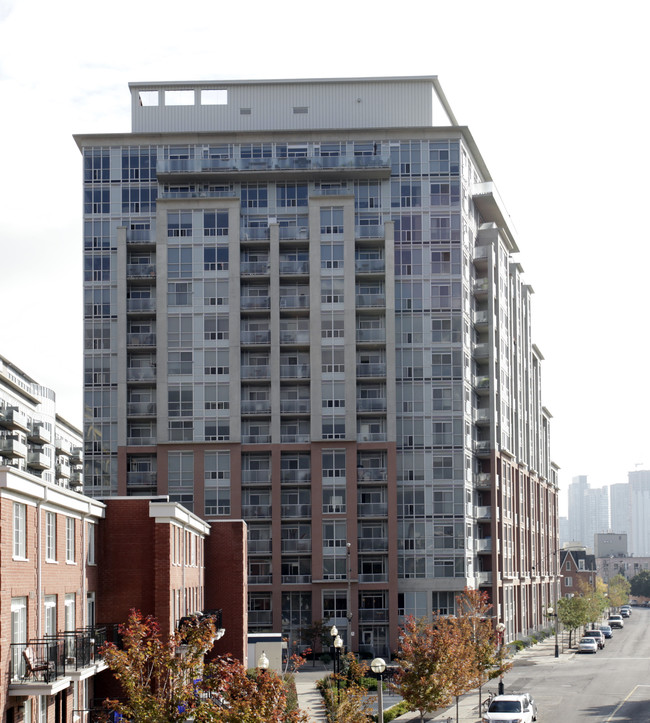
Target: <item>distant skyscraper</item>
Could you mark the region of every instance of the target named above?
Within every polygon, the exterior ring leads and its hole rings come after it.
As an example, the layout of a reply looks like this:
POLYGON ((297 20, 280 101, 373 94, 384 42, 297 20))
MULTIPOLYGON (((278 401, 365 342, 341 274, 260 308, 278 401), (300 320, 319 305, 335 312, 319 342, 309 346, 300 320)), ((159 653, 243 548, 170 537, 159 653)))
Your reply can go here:
POLYGON ((594 535, 599 532, 605 532, 609 530, 609 491, 607 487, 592 489, 589 484, 585 475, 574 477, 568 491, 568 499, 569 537, 571 542, 579 542, 586 546, 591 553, 594 549, 594 535))
POLYGON ((630 486, 627 482, 610 485, 610 508, 611 528, 613 532, 622 533, 629 533, 631 529, 630 504, 630 486))
POLYGON ((630 504, 630 520, 631 524, 630 535, 630 550, 636 556, 650 557, 650 470, 637 470, 628 473, 630 504))

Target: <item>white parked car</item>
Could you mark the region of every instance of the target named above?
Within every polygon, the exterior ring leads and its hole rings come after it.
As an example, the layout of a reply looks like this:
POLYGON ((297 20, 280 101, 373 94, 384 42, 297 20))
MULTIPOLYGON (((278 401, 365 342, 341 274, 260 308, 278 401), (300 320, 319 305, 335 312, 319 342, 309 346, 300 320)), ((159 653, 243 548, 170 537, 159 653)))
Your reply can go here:
POLYGON ((530 723, 537 720, 537 708, 535 702, 529 694, 521 694, 517 695, 499 695, 492 699, 487 711, 483 714, 482 723, 508 723, 512 722, 525 723, 530 723))
POLYGON ((578 652, 583 653, 597 653, 598 649, 598 644, 595 638, 585 637, 579 641, 578 648, 578 652))

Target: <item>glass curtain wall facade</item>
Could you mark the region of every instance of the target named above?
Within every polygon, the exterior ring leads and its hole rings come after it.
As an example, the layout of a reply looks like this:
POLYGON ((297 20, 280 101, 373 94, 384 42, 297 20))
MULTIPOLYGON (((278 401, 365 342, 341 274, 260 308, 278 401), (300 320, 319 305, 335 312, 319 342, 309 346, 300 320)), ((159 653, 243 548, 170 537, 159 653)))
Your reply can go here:
POLYGON ((543 606, 551 601, 557 531, 556 477, 549 455, 549 415, 540 402, 540 354, 530 339, 530 294, 512 257, 518 248, 486 169, 466 129, 452 124, 446 127, 319 130, 314 119, 304 129, 250 133, 205 132, 200 140, 185 131, 77 137, 84 161, 85 492, 95 496, 165 494, 207 519, 243 518, 248 522, 249 630, 284 632, 297 646, 312 619, 335 623, 348 646, 370 655, 389 654, 404 616, 454 610, 454 596, 467 585, 487 588, 511 635, 541 625, 543 606), (518 581, 525 569, 534 571, 524 587, 518 581))

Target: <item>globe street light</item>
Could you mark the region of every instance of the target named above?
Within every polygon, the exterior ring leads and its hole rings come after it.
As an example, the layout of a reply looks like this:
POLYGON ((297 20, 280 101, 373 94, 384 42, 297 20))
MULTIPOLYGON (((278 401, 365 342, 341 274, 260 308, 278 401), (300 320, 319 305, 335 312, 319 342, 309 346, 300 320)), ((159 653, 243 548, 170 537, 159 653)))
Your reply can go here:
POLYGON ((558 616, 556 612, 553 607, 547 607, 547 615, 554 618, 555 648, 555 657, 558 658, 559 656, 558 633, 558 616))
POLYGON ((377 719, 378 723, 383 723, 383 686, 382 675, 386 668, 386 664, 383 658, 374 658, 371 662, 370 666, 372 671, 379 676, 378 687, 378 717, 377 719))
POLYGON ((265 651, 262 652, 258 659, 257 663, 257 667, 264 671, 268 670, 269 664, 269 658, 265 655, 265 651))
POLYGON ((340 655, 343 642, 340 636, 337 634, 333 642, 335 654, 334 668, 336 676, 337 692, 337 705, 340 704, 340 655))

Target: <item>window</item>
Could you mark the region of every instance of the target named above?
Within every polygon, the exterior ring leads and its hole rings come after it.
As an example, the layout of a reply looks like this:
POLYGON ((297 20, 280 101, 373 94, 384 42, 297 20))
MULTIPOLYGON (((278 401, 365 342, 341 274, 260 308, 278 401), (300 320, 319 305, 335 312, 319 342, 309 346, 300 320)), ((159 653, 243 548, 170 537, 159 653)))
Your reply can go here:
POLYGON ((69 563, 75 563, 75 519, 68 517, 66 520, 66 561, 69 563))
POLYGON ((567 576, 564 578, 565 582, 565 587, 572 587, 573 585, 573 581, 571 576, 567 576))
POLYGON ((87 522, 87 564, 96 564, 95 549, 95 525, 87 522))
POLYGON ((228 212, 206 212, 204 214, 204 236, 227 236, 228 232, 228 212))
POLYGON ((192 248, 176 248, 172 247, 168 249, 168 278, 190 278, 192 275, 192 248))
POLYGON ((277 184, 276 188, 277 196, 277 205, 282 208, 291 207, 308 206, 308 188, 307 184, 277 184))
POLYGON ((329 235, 342 234, 344 230, 343 223, 343 207, 323 207, 320 212, 320 231, 322 235, 329 235))
POLYGON ((13 538, 14 542, 13 547, 13 554, 14 558, 26 559, 26 505, 21 503, 13 503, 13 513, 14 523, 13 538))
POLYGON ((221 271, 228 270, 228 246, 218 246, 213 248, 206 247, 203 252, 204 260, 204 270, 221 271))
POLYGON ((56 561, 56 515, 52 512, 46 512, 46 561, 56 561))
POLYGON ((241 204, 242 208, 268 208, 268 190, 266 185, 254 184, 242 184, 241 191, 241 204))
POLYGON ((57 630, 57 608, 56 601, 57 599, 56 595, 44 595, 44 631, 46 636, 51 636, 56 634, 57 630))
POLYGON ((172 282, 168 284, 168 306, 189 306, 192 302, 192 282, 172 282))
POLYGON ((168 212, 167 221, 168 237, 188 237, 192 235, 192 212, 168 212))

